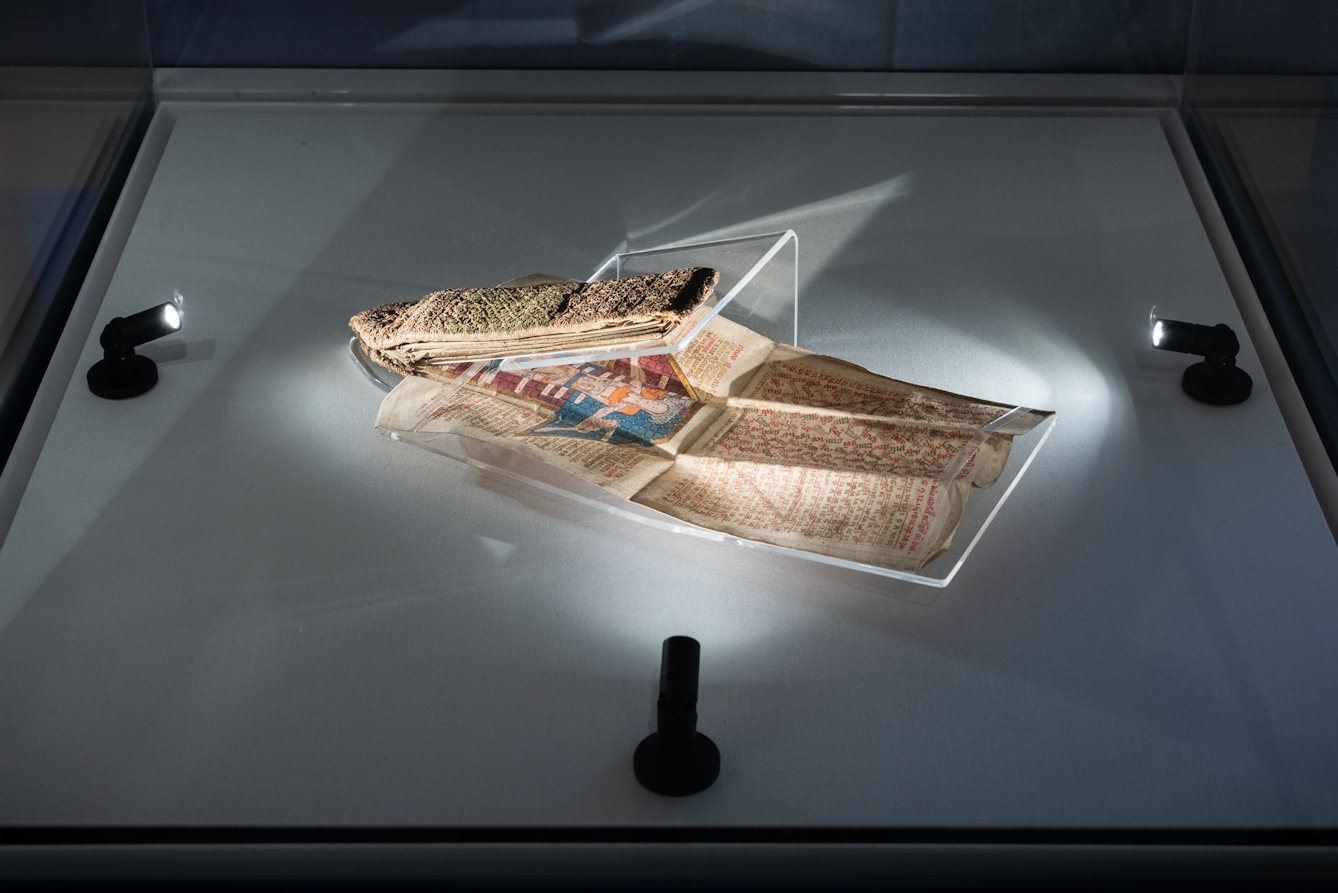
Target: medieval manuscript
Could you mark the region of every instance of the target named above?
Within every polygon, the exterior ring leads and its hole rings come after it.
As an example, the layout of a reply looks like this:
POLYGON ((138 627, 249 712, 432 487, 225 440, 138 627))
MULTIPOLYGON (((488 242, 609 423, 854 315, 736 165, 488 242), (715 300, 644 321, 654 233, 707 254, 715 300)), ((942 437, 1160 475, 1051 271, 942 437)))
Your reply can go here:
POLYGON ((1030 431, 1051 413, 1004 406, 888 379, 842 361, 774 342, 717 316, 678 354, 510 371, 466 363, 421 365, 384 399, 376 423, 386 432, 449 433, 500 445, 575 475, 611 493, 693 525, 755 541, 893 569, 917 571, 949 548, 972 488, 992 486, 1005 468, 1014 436, 1030 431))

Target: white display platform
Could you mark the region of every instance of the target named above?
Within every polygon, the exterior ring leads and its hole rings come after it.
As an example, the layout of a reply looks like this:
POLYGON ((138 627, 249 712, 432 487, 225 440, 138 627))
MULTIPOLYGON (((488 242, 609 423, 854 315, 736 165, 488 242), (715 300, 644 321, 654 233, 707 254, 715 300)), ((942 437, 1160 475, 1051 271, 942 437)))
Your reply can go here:
POLYGON ((1220 220, 1200 217, 1168 140, 1170 108, 928 111, 840 107, 827 108, 582 106, 180 102, 163 105, 0 492, 9 527, 0 564, 0 823, 609 826, 1308 826, 1338 821, 1334 771, 1338 554, 1218 259, 1220 220), (539 271, 579 278, 619 250, 787 229, 802 242, 800 344, 898 378, 1059 414, 1051 441, 952 586, 942 591, 643 528, 393 443, 372 428, 380 395, 346 358, 347 318, 368 306, 539 271), (722 749, 722 776, 707 793, 676 801, 644 792, 632 778, 631 751, 653 725, 660 640, 679 633, 702 641, 700 726, 722 749), (93 398, 82 381, 107 320, 168 299, 176 288, 187 298, 183 333, 142 350, 161 361, 158 388, 124 404, 93 398), (1256 393, 1231 410, 1197 405, 1178 388, 1187 357, 1150 350, 1145 319, 1154 302, 1167 317, 1234 326, 1256 393))

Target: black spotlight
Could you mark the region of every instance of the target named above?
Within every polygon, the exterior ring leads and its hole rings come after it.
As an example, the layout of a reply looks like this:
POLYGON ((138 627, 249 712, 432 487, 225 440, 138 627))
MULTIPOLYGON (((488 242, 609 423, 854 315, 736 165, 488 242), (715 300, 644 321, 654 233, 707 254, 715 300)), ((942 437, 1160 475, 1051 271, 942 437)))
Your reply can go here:
POLYGON ((1156 318, 1154 306, 1151 318, 1152 326, 1151 337, 1153 348, 1202 356, 1206 359, 1185 369, 1182 379, 1182 389, 1194 399, 1210 405, 1233 405, 1246 401, 1252 392, 1252 379, 1245 371, 1237 367, 1235 359, 1240 346, 1234 331, 1225 324, 1210 326, 1156 318))
POLYGON ((696 731, 700 643, 688 636, 673 636, 663 642, 659 697, 657 707, 658 731, 645 738, 636 748, 633 761, 636 778, 647 789, 666 796, 684 796, 697 793, 709 787, 719 775, 720 752, 710 739, 696 731))
POLYGON ((181 328, 182 319, 179 296, 174 300, 123 318, 114 318, 104 329, 100 337, 105 356, 88 369, 87 376, 88 386, 95 395, 110 399, 122 399, 136 396, 149 390, 157 383, 158 375, 156 364, 150 359, 135 353, 135 347, 177 331, 181 328))

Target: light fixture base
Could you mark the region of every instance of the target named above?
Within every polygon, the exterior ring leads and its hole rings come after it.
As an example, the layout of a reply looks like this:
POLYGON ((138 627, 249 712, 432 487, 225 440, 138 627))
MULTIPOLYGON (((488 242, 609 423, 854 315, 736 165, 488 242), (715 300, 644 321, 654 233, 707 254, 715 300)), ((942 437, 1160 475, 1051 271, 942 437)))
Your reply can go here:
POLYGON ((1245 371, 1233 365, 1228 366, 1201 361, 1186 368, 1182 378, 1182 388, 1191 398, 1209 405, 1222 406, 1239 404, 1248 399, 1252 392, 1252 379, 1245 371))
POLYGON ((137 354, 133 354, 124 360, 117 362, 113 367, 113 362, 106 359, 100 360, 89 368, 87 374, 88 387, 93 394, 108 399, 124 399, 140 395, 153 388, 158 380, 158 372, 156 364, 148 358, 137 354))
POLYGON ((711 786, 718 777, 720 768, 720 751, 713 741, 702 733, 695 733, 687 745, 669 746, 657 731, 643 739, 634 752, 634 772, 640 784, 655 793, 667 796, 686 796, 698 793, 711 786))

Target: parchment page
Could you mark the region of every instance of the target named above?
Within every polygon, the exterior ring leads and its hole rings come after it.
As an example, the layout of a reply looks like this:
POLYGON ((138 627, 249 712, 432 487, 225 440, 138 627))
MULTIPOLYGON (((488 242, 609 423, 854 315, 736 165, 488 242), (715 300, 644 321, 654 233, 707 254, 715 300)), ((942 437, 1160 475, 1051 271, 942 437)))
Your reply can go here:
MULTIPOLYGON (((779 345, 739 324, 717 316, 680 352, 674 356, 675 361, 698 394, 706 398, 724 398, 747 384, 755 371, 779 345)), ((808 355, 802 350, 786 347, 798 355, 808 355)))
POLYGON ((708 427, 724 406, 722 395, 752 373, 773 348, 772 341, 717 316, 680 354, 502 372, 495 370, 475 374, 462 385, 457 380, 470 371, 470 363, 431 368, 427 377, 409 376, 387 396, 377 417, 378 428, 423 434, 450 433, 503 445, 581 477, 623 498, 629 498, 672 464, 673 457, 708 427))
POLYGON ((431 379, 413 376, 406 377, 383 401, 375 424, 382 430, 430 434, 455 434, 503 446, 573 474, 627 499, 672 465, 672 457, 661 450, 610 445, 604 441, 579 437, 533 436, 528 433, 556 421, 557 412, 532 403, 505 397, 473 384, 455 388, 431 379))
POLYGON ((991 486, 1004 469, 1014 436, 1031 430, 1049 414, 1033 411, 1014 419, 977 445, 972 443, 978 431, 1013 408, 885 378, 843 361, 778 344, 740 393, 726 402, 729 408, 690 452, 722 458, 938 478, 963 448, 975 450, 956 478, 983 487, 991 486))
POLYGON ((666 473, 662 473, 632 500, 698 526, 765 543, 896 569, 915 570, 946 550, 964 509, 969 484, 961 480, 948 483, 923 478, 774 464, 726 461, 707 456, 682 455, 666 473))
POLYGON ((842 361, 779 345, 672 467, 631 499, 699 526, 763 542, 896 569, 916 570, 948 549, 973 485, 988 486, 996 482, 1006 463, 1014 434, 1030 430, 1047 415, 1028 412, 981 441, 978 431, 1011 410, 1007 407, 888 379, 842 361), (951 482, 939 480, 962 450, 973 451, 951 482))
MULTIPOLYGON (((686 450, 688 455, 710 457, 724 461, 747 462, 931 478, 941 477, 961 451, 972 448, 976 430, 928 423, 913 423, 837 411, 825 411, 761 401, 738 401, 731 399, 709 428, 686 450)), ((995 435, 978 445, 955 479, 982 486, 991 486, 1001 473, 1011 446, 1011 436, 995 435)))

